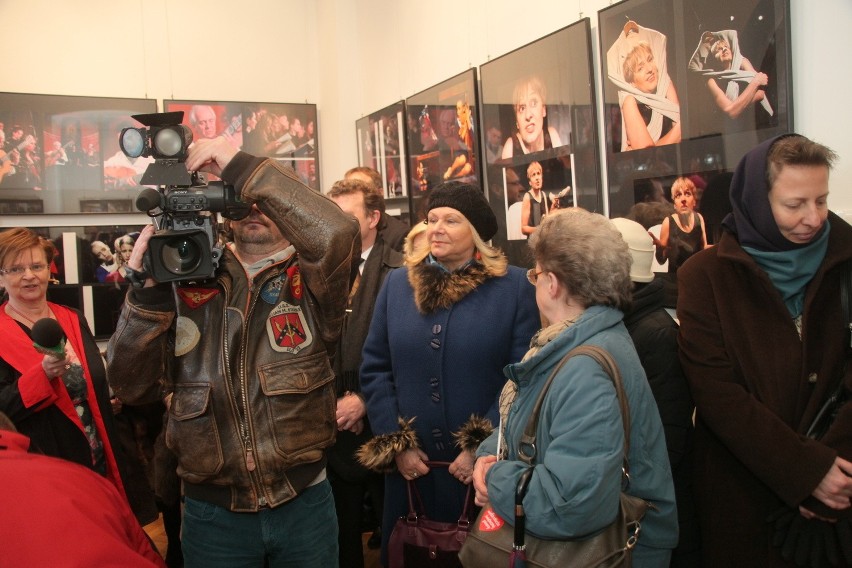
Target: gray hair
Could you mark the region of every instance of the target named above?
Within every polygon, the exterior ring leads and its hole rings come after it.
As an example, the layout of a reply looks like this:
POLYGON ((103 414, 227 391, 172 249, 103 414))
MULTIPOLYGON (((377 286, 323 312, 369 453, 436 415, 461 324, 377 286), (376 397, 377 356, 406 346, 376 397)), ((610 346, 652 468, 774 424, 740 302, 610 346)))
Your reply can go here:
POLYGON ((553 273, 573 297, 585 307, 596 305, 612 306, 626 312, 630 308, 632 284, 630 277, 631 258, 627 245, 616 228, 606 217, 577 208, 571 208, 556 211, 546 216, 539 227, 530 237, 529 244, 533 257, 542 270, 553 273))

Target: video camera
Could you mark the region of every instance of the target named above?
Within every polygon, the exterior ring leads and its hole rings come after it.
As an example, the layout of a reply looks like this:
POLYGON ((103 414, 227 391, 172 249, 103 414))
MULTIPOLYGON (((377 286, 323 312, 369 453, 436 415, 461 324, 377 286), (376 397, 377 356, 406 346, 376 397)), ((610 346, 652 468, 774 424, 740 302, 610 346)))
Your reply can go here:
POLYGON ((249 214, 250 206, 240 201, 233 186, 220 181, 205 183, 204 175, 186 170, 185 161, 193 137, 190 129, 182 124, 183 111, 132 115, 144 128, 123 128, 118 142, 122 151, 128 158, 153 157, 155 161, 147 167, 140 184, 158 186, 158 191, 149 187, 141 191, 136 200, 136 207, 153 218, 157 230, 150 240, 143 261, 144 270, 156 281, 163 282, 207 279, 213 276, 222 254, 222 248, 217 239, 217 212, 232 220, 241 220, 249 214))

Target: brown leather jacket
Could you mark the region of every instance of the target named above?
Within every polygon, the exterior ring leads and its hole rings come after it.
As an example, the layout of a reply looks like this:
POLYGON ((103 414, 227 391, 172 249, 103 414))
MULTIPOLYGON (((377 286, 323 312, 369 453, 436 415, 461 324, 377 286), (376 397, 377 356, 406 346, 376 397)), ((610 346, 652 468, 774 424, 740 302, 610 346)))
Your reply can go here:
POLYGON ((321 473, 325 464, 324 449, 332 444, 336 434, 334 376, 328 360, 341 328, 353 259, 360 255, 359 226, 330 200, 301 184, 292 171, 270 160, 260 160, 240 152, 223 172, 223 179, 234 182, 243 199, 255 203, 277 226, 298 252, 262 270, 251 281, 232 251, 225 250, 214 280, 130 290, 107 353, 109 375, 116 394, 127 403, 148 401, 172 392, 165 442, 176 453, 187 496, 239 511, 254 511, 266 506, 273 507, 292 499, 321 473))

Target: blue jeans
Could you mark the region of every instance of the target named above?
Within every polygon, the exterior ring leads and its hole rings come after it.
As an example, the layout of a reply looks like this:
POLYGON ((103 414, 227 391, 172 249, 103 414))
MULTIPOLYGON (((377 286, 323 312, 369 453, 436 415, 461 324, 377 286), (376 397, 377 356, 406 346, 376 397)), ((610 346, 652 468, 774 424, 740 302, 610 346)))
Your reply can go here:
POLYGON ((262 509, 256 513, 236 513, 209 503, 186 498, 182 530, 182 545, 186 568, 259 568, 265 566, 272 568, 325 568, 338 566, 338 527, 330 483, 326 480, 304 490, 296 499, 275 508, 262 509))

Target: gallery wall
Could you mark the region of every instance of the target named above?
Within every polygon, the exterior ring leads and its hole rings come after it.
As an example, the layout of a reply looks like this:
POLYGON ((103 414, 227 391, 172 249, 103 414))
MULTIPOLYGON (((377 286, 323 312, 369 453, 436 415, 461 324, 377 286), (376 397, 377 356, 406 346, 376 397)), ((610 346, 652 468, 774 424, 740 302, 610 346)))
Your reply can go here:
MULTIPOLYGON (((542 0, 518 4, 493 0, 401 2, 394 0, 249 0, 238 3, 215 0, 95 0, 64 3, 34 0, 0 3, 8 52, 0 76, 0 91, 93 96, 309 102, 318 104, 322 153, 322 178, 328 185, 356 161, 354 120, 587 16, 591 18, 593 37, 597 32, 597 11, 612 3, 605 0, 542 0)), ((832 209, 852 212, 852 193, 844 189, 852 183, 852 116, 839 103, 852 86, 852 78, 832 67, 842 56, 839 46, 852 19, 852 4, 845 0, 791 0, 795 129, 836 149, 842 157, 833 175, 832 209)), ((598 47, 594 41, 595 71, 599 76, 598 47)))

